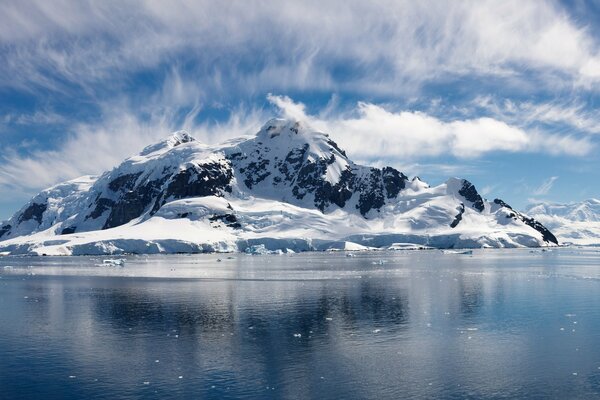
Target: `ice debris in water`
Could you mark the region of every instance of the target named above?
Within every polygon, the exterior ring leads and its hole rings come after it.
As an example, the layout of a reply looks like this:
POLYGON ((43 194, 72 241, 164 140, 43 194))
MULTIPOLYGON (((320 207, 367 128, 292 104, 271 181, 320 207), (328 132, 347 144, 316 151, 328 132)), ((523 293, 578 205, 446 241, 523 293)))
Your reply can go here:
POLYGON ((377 329, 373 330, 373 333, 378 333, 382 330, 380 329, 377 329))
POLYGON ((442 250, 442 253, 445 254, 455 254, 472 255, 474 251, 470 250, 442 250))
POLYGON ((104 259, 103 261, 103 265, 110 266, 124 266, 125 264, 125 259, 104 259))
POLYGON ((266 248, 264 244, 260 244, 258 245, 249 246, 249 247, 245 249, 245 253, 247 254, 256 255, 261 255, 270 254, 271 252, 267 249, 266 248))
POLYGON ((297 338, 300 338, 302 335, 299 333, 295 333, 293 336, 297 338))

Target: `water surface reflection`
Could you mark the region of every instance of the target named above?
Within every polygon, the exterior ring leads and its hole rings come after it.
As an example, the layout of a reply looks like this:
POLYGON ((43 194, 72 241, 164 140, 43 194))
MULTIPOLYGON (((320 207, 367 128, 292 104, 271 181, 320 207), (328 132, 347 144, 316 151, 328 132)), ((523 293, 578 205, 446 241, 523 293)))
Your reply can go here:
POLYGON ((600 396, 600 297, 600 253, 561 250, 548 254, 513 251, 478 251, 472 257, 431 252, 361 254, 353 258, 338 254, 305 254, 292 256, 240 257, 218 261, 216 256, 129 257, 125 268, 98 267, 94 258, 0 258, 0 398, 167 398, 525 398, 588 398, 600 396))

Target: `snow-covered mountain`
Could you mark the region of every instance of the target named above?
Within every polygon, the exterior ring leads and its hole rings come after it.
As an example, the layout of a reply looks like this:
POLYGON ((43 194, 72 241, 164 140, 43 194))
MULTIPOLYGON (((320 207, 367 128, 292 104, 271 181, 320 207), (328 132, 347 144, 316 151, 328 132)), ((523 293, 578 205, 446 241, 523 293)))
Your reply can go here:
POLYGON ((388 247, 395 243, 410 243, 441 248, 458 247, 503 247, 552 245, 558 243, 551 232, 538 222, 514 210, 501 200, 485 201, 470 182, 453 177, 439 186, 431 187, 417 178, 411 179, 392 167, 376 168, 354 164, 327 134, 316 132, 301 122, 273 118, 257 134, 210 146, 199 142, 183 131, 149 147, 99 177, 87 176, 54 186, 38 194, 8 221, 0 226, 0 251, 13 254, 97 254, 131 252, 137 253, 266 250, 318 250, 332 248, 388 247))
POLYGON ((600 200, 594 199, 590 199, 582 202, 565 204, 555 203, 540 203, 530 205, 527 209, 527 213, 531 215, 548 227, 554 232, 562 243, 570 243, 580 245, 600 245, 600 200))

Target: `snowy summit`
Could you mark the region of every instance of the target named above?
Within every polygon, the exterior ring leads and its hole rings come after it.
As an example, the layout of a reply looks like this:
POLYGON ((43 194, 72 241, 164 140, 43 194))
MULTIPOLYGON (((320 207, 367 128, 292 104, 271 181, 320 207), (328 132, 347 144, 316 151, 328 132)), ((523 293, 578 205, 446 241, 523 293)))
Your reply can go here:
POLYGON ((272 118, 254 135, 210 146, 197 141, 183 130, 127 159, 114 169, 96 177, 87 176, 57 185, 41 192, 11 218, 0 226, 0 252, 12 254, 89 254, 262 251, 296 251, 359 248, 394 248, 394 244, 403 243, 442 248, 504 247, 556 245, 557 241, 553 234, 537 221, 514 210, 502 200, 486 201, 479 194, 474 185, 464 179, 452 178, 439 186, 431 187, 417 178, 411 179, 392 167, 377 168, 355 164, 327 134, 315 131, 303 122, 272 118))

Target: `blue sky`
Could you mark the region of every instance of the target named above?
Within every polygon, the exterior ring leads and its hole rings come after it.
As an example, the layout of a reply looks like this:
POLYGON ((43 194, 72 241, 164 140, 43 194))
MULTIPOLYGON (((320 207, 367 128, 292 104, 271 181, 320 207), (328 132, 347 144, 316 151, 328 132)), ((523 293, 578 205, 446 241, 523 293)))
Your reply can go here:
POLYGON ((489 200, 499 196, 517 208, 539 200, 567 202, 600 196, 599 115, 596 108, 600 101, 600 3, 596 1, 325 1, 275 1, 211 2, 195 1, 0 1, 0 220, 8 217, 40 189, 85 174, 98 174, 170 132, 185 128, 199 139, 211 143, 255 131, 271 116, 304 118, 317 128, 329 132, 354 160, 374 165, 391 165, 436 185, 451 176, 468 177, 489 200))

